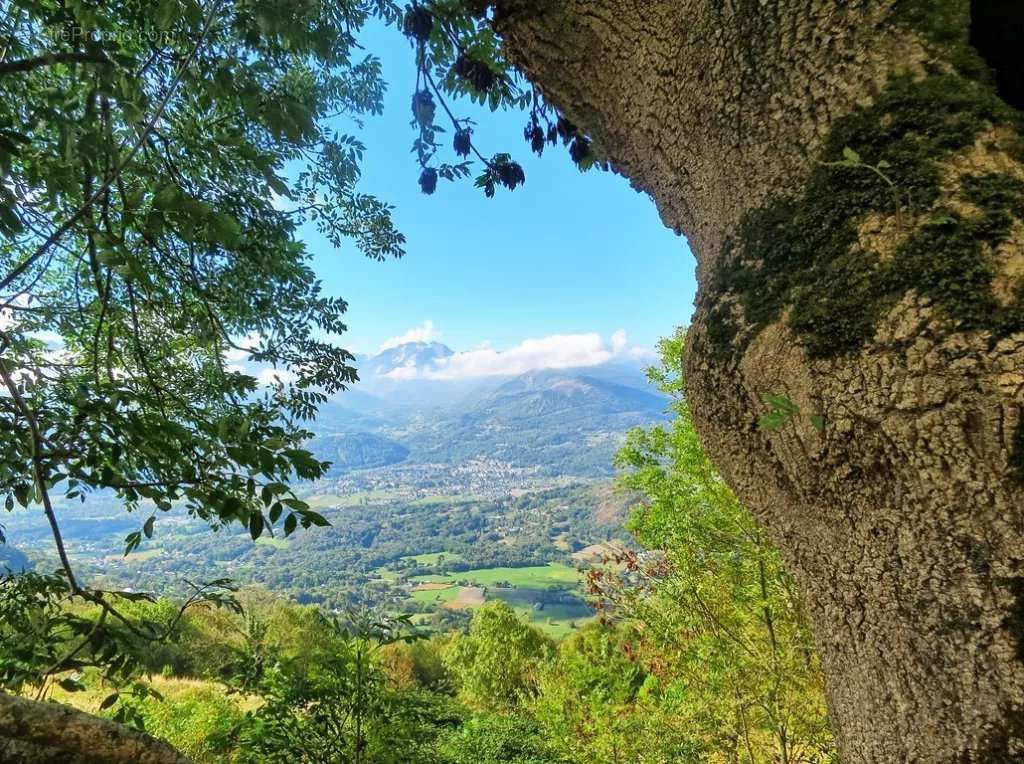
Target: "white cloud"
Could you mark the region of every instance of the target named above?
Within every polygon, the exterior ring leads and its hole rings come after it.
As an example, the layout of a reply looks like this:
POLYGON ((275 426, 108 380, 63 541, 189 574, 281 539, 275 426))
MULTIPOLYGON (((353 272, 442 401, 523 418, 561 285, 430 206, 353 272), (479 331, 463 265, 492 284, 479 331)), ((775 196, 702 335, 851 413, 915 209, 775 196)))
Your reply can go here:
POLYGON ((257 376, 257 381, 261 386, 272 387, 279 381, 286 384, 293 382, 297 380, 297 375, 287 370, 283 369, 264 368, 257 376))
POLYGON ((625 330, 619 329, 611 335, 611 348, 613 353, 618 354, 627 349, 627 338, 625 330))
POLYGON ((388 339, 380 345, 379 352, 404 344, 414 342, 430 342, 439 340, 441 336, 440 332, 436 330, 431 320, 425 320, 421 326, 411 329, 400 335, 388 339))
POLYGON ((486 343, 471 351, 461 352, 439 360, 429 367, 421 368, 406 366, 394 369, 386 375, 389 379, 406 380, 421 378, 445 380, 493 376, 511 376, 542 369, 568 369, 594 366, 618 359, 636 359, 650 356, 650 351, 641 347, 629 345, 625 332, 619 329, 606 341, 597 333, 551 335, 543 338, 528 339, 505 351, 498 351, 486 343))
POLYGON ((382 378, 399 381, 416 379, 421 377, 422 371, 414 366, 401 366, 393 369, 385 374, 381 375, 382 378))
POLYGON ((32 337, 45 343, 48 345, 59 346, 63 346, 63 337, 58 332, 47 330, 43 330, 31 333, 32 337))
POLYGON ((252 353, 265 343, 265 337, 257 332, 250 332, 241 338, 232 340, 235 347, 228 347, 223 354, 224 361, 233 362, 247 361, 252 353))

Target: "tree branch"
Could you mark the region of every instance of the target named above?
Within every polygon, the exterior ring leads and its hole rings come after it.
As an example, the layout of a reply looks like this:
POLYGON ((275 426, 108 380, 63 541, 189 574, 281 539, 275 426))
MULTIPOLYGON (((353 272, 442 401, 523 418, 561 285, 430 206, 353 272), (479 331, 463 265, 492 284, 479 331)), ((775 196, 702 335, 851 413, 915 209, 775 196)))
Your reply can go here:
POLYGON ((5 762, 43 764, 94 764, 101 761, 111 764, 190 764, 190 760, 162 741, 111 721, 95 717, 62 704, 38 702, 0 693, 0 760, 5 762))
POLYGON ((85 63, 112 64, 113 62, 102 53, 91 53, 80 51, 59 53, 51 53, 29 58, 0 63, 0 76, 29 71, 42 67, 60 63, 85 63))
POLYGON ((43 438, 34 413, 21 395, 4 361, 0 358, 0 376, 17 407, 29 424, 32 452, 32 460, 34 477, 41 496, 45 514, 51 529, 62 567, 68 578, 69 587, 73 593, 79 593, 81 590, 75 576, 65 548, 60 528, 46 486, 46 476, 42 465, 43 453, 43 438))

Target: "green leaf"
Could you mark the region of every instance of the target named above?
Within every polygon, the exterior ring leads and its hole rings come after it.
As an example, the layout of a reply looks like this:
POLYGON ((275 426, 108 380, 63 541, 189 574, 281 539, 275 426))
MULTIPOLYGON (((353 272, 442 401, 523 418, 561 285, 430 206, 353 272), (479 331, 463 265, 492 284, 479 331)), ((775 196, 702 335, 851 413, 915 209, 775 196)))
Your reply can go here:
POLYGON ((794 414, 799 412, 799 407, 795 404, 787 397, 782 395, 767 394, 763 396, 764 402, 776 409, 783 412, 794 414))
POLYGON ((301 514, 304 520, 313 525, 320 527, 329 527, 330 523, 326 518, 314 511, 306 509, 307 510, 301 510, 301 514))
POLYGON ((153 206, 158 209, 163 210, 167 210, 175 208, 182 197, 180 189, 175 185, 165 185, 158 190, 154 196, 153 201, 153 206))
POLYGON ((758 421, 759 428, 764 431, 774 431, 782 428, 791 416, 781 412, 773 412, 761 416, 758 421))
POLYGON ((119 692, 114 692, 105 697, 99 706, 99 710, 105 710, 113 706, 117 701, 119 697, 119 692))
POLYGON ((265 525, 265 522, 262 513, 254 511, 250 513, 248 526, 250 534, 253 540, 255 540, 261 536, 265 525))
POLYGON ((124 555, 126 556, 136 549, 141 544, 142 536, 141 532, 134 532, 129 534, 125 538, 125 550, 124 555))
POLYGON ((283 508, 281 502, 275 502, 270 509, 269 514, 269 518, 271 523, 276 523, 282 514, 283 508))
POLYGON ((813 426, 820 432, 824 430, 825 424, 825 419, 824 415, 818 414, 814 414, 816 415, 811 415, 810 419, 813 426))
POLYGON ((236 246, 241 238, 242 232, 241 226, 233 216, 224 212, 216 212, 210 217, 209 224, 210 230, 214 238, 222 243, 225 247, 232 248, 236 246))
POLYGON ((853 149, 847 146, 843 148, 842 154, 845 161, 850 164, 862 164, 861 156, 853 149))
POLYGON ((58 681, 58 685, 64 690, 68 692, 78 692, 84 690, 85 686, 75 677, 67 677, 58 681))
POLYGON ((145 522, 142 529, 144 534, 146 538, 152 538, 153 532, 153 528, 155 520, 155 516, 150 516, 145 522))
POLYGON ((266 177, 269 186, 274 192, 280 196, 285 197, 289 196, 289 188, 280 178, 272 173, 268 173, 266 177))
POLYGON ((295 514, 289 514, 285 520, 283 528, 286 536, 291 535, 296 530, 297 524, 297 518, 295 514))

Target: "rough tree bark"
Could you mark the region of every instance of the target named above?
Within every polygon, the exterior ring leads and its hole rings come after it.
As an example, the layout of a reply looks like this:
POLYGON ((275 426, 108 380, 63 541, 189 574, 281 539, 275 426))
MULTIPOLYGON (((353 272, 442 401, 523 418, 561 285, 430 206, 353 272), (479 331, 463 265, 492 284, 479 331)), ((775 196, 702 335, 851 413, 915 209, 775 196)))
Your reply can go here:
POLYGON ((0 763, 9 764, 189 764, 189 760, 163 742, 110 721, 99 719, 61 704, 40 703, 0 693, 0 763))
POLYGON ((688 399, 708 450, 730 484, 774 536, 800 586, 823 658, 833 721, 845 763, 1024 761, 1024 153, 1020 115, 1000 99, 986 65, 969 44, 970 7, 964 0, 506 0, 498 4, 497 24, 511 58, 569 118, 592 137, 600 154, 656 202, 666 225, 687 235, 698 260, 699 295, 686 358, 688 399), (795 414, 782 402, 777 430, 758 427, 768 393, 799 406, 795 414))

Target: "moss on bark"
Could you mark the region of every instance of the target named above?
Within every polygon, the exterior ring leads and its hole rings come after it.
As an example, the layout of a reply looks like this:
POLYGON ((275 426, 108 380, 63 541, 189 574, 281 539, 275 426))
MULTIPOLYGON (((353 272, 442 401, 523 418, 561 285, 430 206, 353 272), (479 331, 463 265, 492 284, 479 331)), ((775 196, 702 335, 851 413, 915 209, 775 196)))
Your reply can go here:
POLYGON ((952 73, 920 80, 895 79, 870 107, 864 108, 837 122, 802 194, 781 194, 774 203, 746 214, 737 234, 727 241, 715 275, 714 295, 734 294, 742 307, 742 324, 729 311, 710 312, 708 336, 718 357, 742 354, 752 337, 787 311, 789 324, 812 357, 829 357, 856 350, 870 340, 880 317, 911 289, 930 298, 943 312, 951 329, 988 329, 997 338, 1024 328, 1024 303, 1019 298, 1002 306, 991 289, 995 269, 988 252, 1006 239, 1014 220, 1024 219, 1024 183, 1001 173, 961 177, 960 201, 976 206, 981 212, 965 216, 942 197, 942 161, 972 146, 979 135, 1000 125, 1021 126, 1021 114, 1007 107, 985 84, 952 73), (896 221, 897 231, 886 238, 900 242, 889 256, 859 242, 859 227, 869 216, 896 221))

